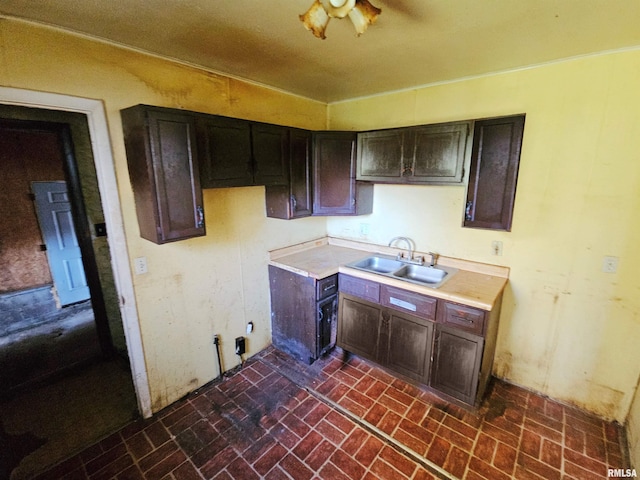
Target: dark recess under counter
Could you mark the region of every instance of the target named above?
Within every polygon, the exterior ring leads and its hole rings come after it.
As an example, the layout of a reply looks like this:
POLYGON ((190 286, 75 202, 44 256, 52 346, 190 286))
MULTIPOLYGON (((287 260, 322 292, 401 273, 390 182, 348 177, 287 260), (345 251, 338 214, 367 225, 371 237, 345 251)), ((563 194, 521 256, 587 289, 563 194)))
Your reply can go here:
POLYGON ((270 265, 269 273, 271 305, 272 342, 275 347, 306 363, 311 363, 335 346, 337 332, 338 292, 338 276, 334 274, 324 278, 318 279, 298 274, 270 265))

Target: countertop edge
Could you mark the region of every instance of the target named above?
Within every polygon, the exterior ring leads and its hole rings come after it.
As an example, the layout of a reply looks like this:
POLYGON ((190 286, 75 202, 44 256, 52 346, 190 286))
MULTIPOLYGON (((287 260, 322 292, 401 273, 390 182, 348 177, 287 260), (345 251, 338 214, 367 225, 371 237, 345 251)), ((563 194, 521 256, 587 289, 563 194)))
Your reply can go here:
MULTIPOLYGON (((318 280, 338 273, 342 273, 421 294, 489 311, 494 309, 508 282, 509 268, 446 257, 440 257, 437 263, 459 269, 457 281, 453 278, 437 289, 379 275, 346 266, 359 255, 378 253, 388 255, 394 255, 400 250, 387 247, 348 240, 325 237, 271 251, 268 264, 305 277, 310 277, 318 280), (312 266, 307 263, 307 257, 300 254, 317 248, 332 261, 316 262, 312 266), (342 253, 333 259, 335 251, 342 253), (482 285, 476 292, 475 285, 482 285), (352 259, 339 258, 346 255, 352 259)), ((314 257, 311 251, 309 257, 314 257)))
POLYGON ((446 289, 446 285, 440 288, 433 288, 418 285, 401 280, 397 280, 392 278, 366 272, 346 266, 339 266, 339 273, 340 273, 386 285, 432 297, 477 308, 482 310, 489 311, 493 310, 498 299, 506 286, 508 279, 504 278, 502 284, 496 288, 497 292, 490 303, 466 294, 460 294, 446 289))

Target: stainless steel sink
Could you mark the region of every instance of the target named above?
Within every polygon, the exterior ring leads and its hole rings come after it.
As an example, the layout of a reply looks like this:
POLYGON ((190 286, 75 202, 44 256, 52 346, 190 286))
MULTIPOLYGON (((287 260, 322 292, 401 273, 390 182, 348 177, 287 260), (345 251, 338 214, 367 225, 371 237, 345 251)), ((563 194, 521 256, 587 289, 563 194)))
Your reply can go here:
POLYGON ((393 272, 393 276, 409 280, 420 283, 429 284, 435 284, 441 282, 449 273, 437 267, 413 265, 406 265, 397 271, 393 272))
POLYGON ((377 273, 391 273, 401 268, 404 264, 403 262, 390 258, 375 256, 371 256, 350 265, 352 267, 377 273))
POLYGON ((457 269, 448 267, 438 266, 429 266, 410 264, 387 256, 373 255, 346 265, 349 267, 408 282, 434 288, 438 288, 456 273, 457 269))

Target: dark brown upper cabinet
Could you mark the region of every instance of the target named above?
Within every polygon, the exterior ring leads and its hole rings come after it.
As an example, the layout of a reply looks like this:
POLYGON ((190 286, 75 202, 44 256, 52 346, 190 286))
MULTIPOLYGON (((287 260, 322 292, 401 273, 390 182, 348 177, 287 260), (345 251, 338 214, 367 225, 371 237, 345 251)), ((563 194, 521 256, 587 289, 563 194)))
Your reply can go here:
POLYGON ((171 109, 138 105, 121 111, 126 151, 130 178, 133 190, 140 233, 141 237, 159 244, 205 235, 204 213, 199 175, 194 116, 190 113, 171 109))
POLYGON ((464 180, 464 167, 470 130, 470 121, 408 127, 358 133, 358 166, 357 179, 381 183, 440 184, 462 184, 464 180))
POLYGON ((197 118, 197 123, 199 146, 201 152, 200 171, 203 188, 244 186, 253 184, 253 171, 251 145, 251 131, 249 123, 243 120, 216 116, 202 115, 197 118))
POLYGON ((371 213, 373 201, 373 185, 369 183, 356 181, 356 148, 357 134, 353 132, 344 132, 329 131, 325 132, 314 132, 313 139, 313 215, 361 215, 371 213))
POLYGON ((263 185, 288 185, 288 127, 252 122, 233 118, 210 115, 197 115, 197 129, 201 156, 200 169, 203 188, 212 188, 263 185))
POLYGON ((511 231, 512 220, 520 156, 525 120, 525 114, 475 121, 472 155, 463 226, 467 227, 511 231))
POLYGON ((266 186, 265 192, 267 216, 273 218, 292 219, 310 216, 312 212, 311 160, 312 140, 312 132, 293 128, 289 132, 289 184, 285 186, 266 186))
POLYGON ((290 128, 282 126, 251 122, 251 130, 252 148, 254 172, 254 184, 267 186, 272 185, 288 185, 289 181, 289 134, 290 128))

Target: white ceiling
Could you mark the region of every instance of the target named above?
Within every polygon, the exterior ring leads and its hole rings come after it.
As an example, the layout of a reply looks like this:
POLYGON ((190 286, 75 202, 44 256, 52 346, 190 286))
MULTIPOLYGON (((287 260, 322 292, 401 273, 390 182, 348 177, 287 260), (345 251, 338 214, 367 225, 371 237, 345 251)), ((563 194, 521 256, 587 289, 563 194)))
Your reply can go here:
POLYGON ((0 14, 56 26, 206 68, 212 71, 248 80, 327 103, 548 62, 564 58, 640 45, 640 0, 370 0, 383 11, 377 22, 358 38, 349 19, 330 20, 325 41, 318 39, 304 28, 298 17, 308 9, 313 0, 78 0, 32 1, 18 0, 1 0, 0 14))

